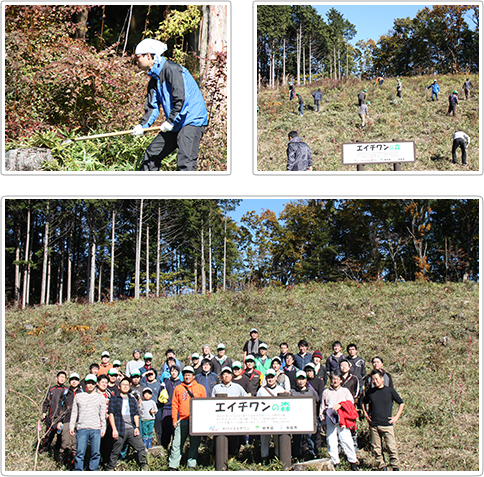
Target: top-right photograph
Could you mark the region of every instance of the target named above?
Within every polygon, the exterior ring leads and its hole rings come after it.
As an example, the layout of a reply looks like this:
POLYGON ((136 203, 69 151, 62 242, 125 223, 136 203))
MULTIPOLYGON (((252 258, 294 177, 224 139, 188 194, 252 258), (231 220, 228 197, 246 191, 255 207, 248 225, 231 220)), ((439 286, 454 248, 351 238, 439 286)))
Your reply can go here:
POLYGON ((257 166, 255 172, 299 171, 314 172, 398 171, 407 172, 480 172, 479 103, 479 68, 480 62, 479 5, 420 5, 410 4, 388 5, 376 4, 368 5, 330 4, 298 5, 256 3, 257 166))

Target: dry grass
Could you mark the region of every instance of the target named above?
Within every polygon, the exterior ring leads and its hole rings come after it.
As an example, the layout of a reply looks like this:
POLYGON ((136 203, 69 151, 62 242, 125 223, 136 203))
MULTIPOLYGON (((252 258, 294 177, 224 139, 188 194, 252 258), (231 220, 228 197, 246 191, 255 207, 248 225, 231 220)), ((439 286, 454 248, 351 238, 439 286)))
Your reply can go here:
MULTIPOLYGON (((477 471, 479 467, 479 288, 478 284, 384 283, 360 284, 348 283, 308 284, 284 289, 270 288, 204 296, 188 296, 121 302, 110 304, 46 306, 21 311, 5 310, 5 374, 6 402, 5 469, 9 471, 32 471, 34 461, 33 447, 36 439, 37 411, 33 404, 14 391, 24 393, 39 404, 54 371, 61 369, 86 374, 90 363, 99 361, 101 350, 110 349, 112 358, 127 362, 135 346, 154 352, 155 366, 160 367, 166 348, 173 347, 182 359, 208 343, 214 348, 218 342, 225 342, 228 356, 240 359, 250 327, 257 326, 272 355, 277 353, 279 343, 286 340, 295 352, 299 338, 307 338, 311 349, 319 349, 325 357, 331 353, 331 342, 338 338, 345 345, 352 341, 359 345, 360 355, 368 361, 375 355, 381 356, 388 371, 393 375, 396 388, 407 404, 396 430, 401 453, 402 471, 477 471)), ((37 470, 50 471, 56 468, 52 457, 40 455, 37 470)), ((363 470, 369 470, 374 460, 367 445, 360 453, 363 470)), ((166 458, 154 458, 150 465, 152 470, 166 470, 166 458)), ((366 424, 362 422, 360 432, 365 446, 367 434, 366 424)), ((122 470, 137 469, 133 462, 122 463, 122 470)), ((251 470, 266 470, 259 465, 249 464, 251 470)), ((231 469, 237 470, 243 464, 232 462, 231 469)))
MULTIPOLYGON (((402 78, 403 87, 402 99, 396 97, 396 78, 387 79, 381 87, 370 81, 351 80, 346 83, 333 80, 324 80, 309 85, 297 87, 305 102, 304 117, 297 116, 297 101, 289 101, 289 95, 286 87, 276 90, 263 89, 258 94, 259 111, 257 124, 258 154, 258 171, 286 171, 287 133, 295 129, 312 150, 315 171, 356 171, 355 166, 342 166, 341 161, 341 143, 391 141, 395 139, 401 141, 415 141, 416 159, 414 163, 402 163, 402 171, 479 171, 479 75, 469 75, 474 87, 470 101, 465 101, 461 89, 466 77, 462 75, 438 77, 441 92, 438 102, 432 102, 430 90, 425 89, 434 79, 429 77, 416 77, 402 78), (452 164, 451 150, 453 134, 458 127, 472 137, 468 153, 468 167, 452 164), (356 96, 362 89, 367 89, 367 98, 371 103, 369 111, 369 125, 361 130, 356 96), (448 96, 455 88, 459 93, 459 104, 456 117, 446 116, 448 105, 448 96), (320 113, 314 112, 312 94, 319 86, 322 90, 323 98, 320 113)), ((366 171, 391 171, 391 165, 368 165, 366 171)))

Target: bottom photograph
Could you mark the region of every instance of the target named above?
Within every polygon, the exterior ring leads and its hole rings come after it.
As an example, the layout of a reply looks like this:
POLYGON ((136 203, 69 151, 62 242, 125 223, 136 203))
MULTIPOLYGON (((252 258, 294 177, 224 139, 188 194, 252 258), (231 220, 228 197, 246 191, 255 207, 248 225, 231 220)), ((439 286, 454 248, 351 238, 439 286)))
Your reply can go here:
POLYGON ((4 337, 2 386, 4 390, 2 474, 69 471, 308 471, 442 471, 480 475, 479 293, 480 198, 357 199, 263 198, 256 199, 50 198, 3 198, 3 253, 4 337))

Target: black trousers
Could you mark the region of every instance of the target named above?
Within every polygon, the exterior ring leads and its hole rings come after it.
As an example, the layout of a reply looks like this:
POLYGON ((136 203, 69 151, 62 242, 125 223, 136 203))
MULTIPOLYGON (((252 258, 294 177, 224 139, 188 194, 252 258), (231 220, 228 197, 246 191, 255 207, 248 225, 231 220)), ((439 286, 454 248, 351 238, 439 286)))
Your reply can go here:
POLYGON ((119 436, 117 440, 114 440, 114 444, 111 453, 109 462, 106 468, 107 472, 115 469, 121 451, 125 445, 127 443, 131 445, 137 453, 138 462, 141 467, 147 465, 146 452, 144 444, 141 435, 134 436, 134 428, 129 428, 125 430, 123 437, 119 436))
POLYGON ((452 153, 452 159, 453 163, 457 163, 457 155, 456 153, 458 148, 460 148, 462 153, 462 164, 466 164, 466 158, 467 160, 466 151, 466 147, 465 140, 462 138, 457 138, 453 140, 452 153))
POLYGON ((198 152, 201 139, 206 128, 202 126, 196 126, 188 125, 176 132, 160 132, 148 147, 145 152, 144 158, 139 171, 158 171, 161 165, 161 161, 177 149, 177 171, 196 171, 197 167, 198 152))
POLYGON ((450 103, 449 105, 448 114, 447 112, 446 116, 449 116, 452 112, 453 116, 456 116, 456 103, 450 103))

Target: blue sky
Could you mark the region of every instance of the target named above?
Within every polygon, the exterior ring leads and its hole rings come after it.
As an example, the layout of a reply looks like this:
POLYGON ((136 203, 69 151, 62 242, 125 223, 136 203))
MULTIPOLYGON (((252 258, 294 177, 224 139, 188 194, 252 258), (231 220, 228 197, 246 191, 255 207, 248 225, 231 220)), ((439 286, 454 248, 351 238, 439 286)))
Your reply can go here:
POLYGON ((376 43, 382 35, 387 34, 389 30, 393 28, 394 20, 397 18, 415 17, 418 12, 427 6, 432 9, 432 5, 400 4, 393 5, 377 4, 372 5, 364 4, 360 5, 340 4, 326 4, 324 5, 313 5, 320 16, 327 22, 326 12, 333 8, 340 12, 346 20, 350 21, 356 27, 357 33, 350 43, 354 45, 360 40, 365 40, 373 39, 376 43))
POLYGON ((296 199, 244 199, 240 204, 235 211, 229 214, 232 219, 236 222, 239 222, 241 218, 246 212, 253 211, 260 215, 263 209, 268 209, 274 211, 278 217, 280 212, 284 209, 284 204, 291 201, 296 199))

